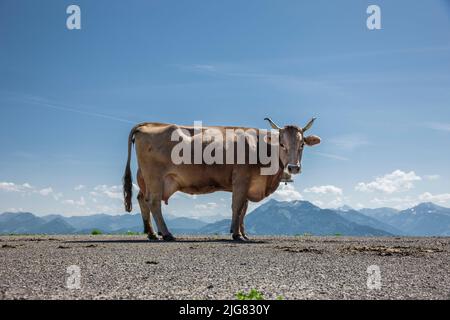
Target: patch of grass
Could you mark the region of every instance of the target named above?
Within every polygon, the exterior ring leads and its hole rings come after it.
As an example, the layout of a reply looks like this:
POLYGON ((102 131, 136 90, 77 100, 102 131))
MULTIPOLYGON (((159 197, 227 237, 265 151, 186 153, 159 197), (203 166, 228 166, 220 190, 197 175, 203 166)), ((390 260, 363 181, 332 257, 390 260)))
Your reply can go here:
POLYGON ((335 233, 334 236, 342 236, 342 234, 340 233, 335 233))
POLYGON ((99 235, 103 234, 101 230, 97 229, 93 229, 91 232, 91 235, 99 235))
POLYGON ((284 297, 280 295, 281 296, 277 296, 276 299, 277 300, 284 300, 284 297))
POLYGON ((235 295, 237 300, 264 300, 264 298, 263 294, 259 291, 255 289, 251 289, 248 293, 244 293, 243 291, 240 291, 235 295))

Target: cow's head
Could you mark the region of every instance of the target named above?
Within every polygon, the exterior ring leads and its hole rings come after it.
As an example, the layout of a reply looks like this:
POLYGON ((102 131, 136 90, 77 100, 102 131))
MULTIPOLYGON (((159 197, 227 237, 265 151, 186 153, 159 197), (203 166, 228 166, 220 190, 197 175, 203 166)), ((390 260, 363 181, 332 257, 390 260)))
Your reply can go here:
POLYGON ((303 134, 312 127, 315 118, 313 118, 302 128, 292 125, 288 125, 282 128, 277 125, 269 118, 265 118, 270 124, 272 128, 278 130, 279 134, 279 150, 280 160, 288 174, 299 174, 301 171, 301 162, 304 145, 311 146, 321 143, 320 137, 314 135, 306 136, 303 134))

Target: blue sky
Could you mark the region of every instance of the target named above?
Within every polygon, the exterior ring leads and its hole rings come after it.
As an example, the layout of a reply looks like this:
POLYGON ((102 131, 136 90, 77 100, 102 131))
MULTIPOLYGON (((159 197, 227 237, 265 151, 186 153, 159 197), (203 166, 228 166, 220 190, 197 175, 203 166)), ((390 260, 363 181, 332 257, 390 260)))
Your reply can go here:
MULTIPOLYGON (((322 144, 304 151, 303 173, 295 179, 295 183, 281 188, 273 197, 284 200, 305 199, 324 207, 335 207, 346 204, 356 207, 390 206, 404 208, 422 201, 432 201, 450 207, 450 2, 446 1, 181 1, 47 1, 2 0, 0 6, 0 211, 26 210, 40 214, 59 213, 70 215, 100 212, 122 213, 120 184, 126 158, 126 141, 130 128, 139 121, 155 121, 188 124, 200 119, 205 124, 242 125, 267 128, 263 118, 270 115, 279 124, 305 124, 311 116, 319 117, 311 132, 322 137, 322 144), (75 3, 81 7, 82 30, 67 30, 66 25, 66 7, 75 3), (369 31, 366 26, 368 4, 378 4, 381 9, 382 29, 369 31)), ((201 217, 217 215, 229 216, 230 196, 224 192, 194 198, 178 194, 164 210, 169 214, 201 217)))

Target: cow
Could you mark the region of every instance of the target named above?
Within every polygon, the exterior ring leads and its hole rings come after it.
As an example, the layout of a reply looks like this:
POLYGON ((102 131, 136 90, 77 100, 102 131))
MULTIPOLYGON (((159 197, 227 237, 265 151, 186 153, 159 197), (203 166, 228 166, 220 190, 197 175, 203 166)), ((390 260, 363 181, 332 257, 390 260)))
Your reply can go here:
MULTIPOLYGON (((200 131, 191 126, 180 126, 173 124, 145 122, 134 126, 130 132, 128 140, 128 156, 123 181, 124 206, 127 212, 132 212, 132 194, 133 184, 130 166, 132 147, 134 142, 137 158, 138 167, 137 174, 137 183, 140 189, 137 198, 140 207, 144 225, 144 230, 150 240, 159 239, 152 226, 151 217, 155 220, 159 233, 166 242, 176 240, 168 229, 161 212, 161 202, 168 204, 169 198, 178 191, 193 195, 211 193, 217 191, 226 191, 232 193, 232 216, 230 232, 233 240, 240 241, 249 240, 245 232, 244 219, 248 206, 249 201, 258 202, 275 192, 281 182, 290 180, 291 175, 299 174, 301 170, 301 159, 304 146, 312 146, 321 142, 320 137, 313 135, 307 136, 303 134, 313 125, 314 117, 303 127, 292 125, 280 127, 269 118, 265 118, 270 124, 275 134, 266 136, 264 142, 257 135, 255 141, 246 140, 245 153, 257 148, 256 143, 266 143, 271 146, 277 144, 276 160, 277 170, 271 174, 262 174, 262 168, 267 166, 260 163, 225 162, 207 163, 203 160, 198 162, 173 163, 173 151, 180 142, 174 138, 175 132, 189 143, 195 144, 196 138, 200 136, 202 150, 206 148, 204 138, 199 134, 212 131, 214 141, 221 135, 225 136, 226 130, 243 131, 250 129, 259 134, 261 130, 252 128, 216 126, 212 127, 203 127, 200 131), (277 137, 277 141, 271 140, 277 137)), ((196 157, 191 154, 182 154, 189 160, 196 157)), ((236 138, 232 139, 233 147, 237 142, 236 138)))

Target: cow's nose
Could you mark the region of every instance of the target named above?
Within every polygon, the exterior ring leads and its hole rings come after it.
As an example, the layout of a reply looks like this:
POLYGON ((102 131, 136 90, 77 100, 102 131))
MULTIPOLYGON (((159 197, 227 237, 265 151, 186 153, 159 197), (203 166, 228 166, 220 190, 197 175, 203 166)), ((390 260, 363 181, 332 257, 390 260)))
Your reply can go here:
POLYGON ((292 174, 297 174, 299 173, 301 168, 300 165, 288 164, 287 168, 289 173, 292 174))

